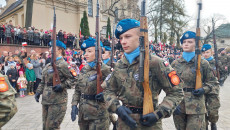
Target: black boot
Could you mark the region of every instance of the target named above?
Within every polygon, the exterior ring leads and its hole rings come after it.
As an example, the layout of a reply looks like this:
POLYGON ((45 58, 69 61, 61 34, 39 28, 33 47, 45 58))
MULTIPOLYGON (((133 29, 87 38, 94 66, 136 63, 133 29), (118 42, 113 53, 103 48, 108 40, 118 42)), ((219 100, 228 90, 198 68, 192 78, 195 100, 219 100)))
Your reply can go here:
POLYGON ((211 130, 217 130, 217 128, 216 123, 211 123, 211 130))

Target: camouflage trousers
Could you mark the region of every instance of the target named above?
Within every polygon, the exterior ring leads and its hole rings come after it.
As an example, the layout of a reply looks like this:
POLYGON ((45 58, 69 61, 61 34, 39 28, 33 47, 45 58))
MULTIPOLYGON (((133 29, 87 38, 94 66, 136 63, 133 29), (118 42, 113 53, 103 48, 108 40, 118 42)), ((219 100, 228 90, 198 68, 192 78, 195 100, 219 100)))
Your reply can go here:
POLYGON ((161 120, 159 121, 151 127, 148 127, 141 125, 140 120, 141 114, 130 114, 130 115, 137 123, 137 128, 133 129, 132 129, 127 125, 125 123, 121 118, 118 118, 117 124, 116 126, 117 130, 162 130, 162 124, 161 120))
POLYGON ((206 95, 206 107, 208 112, 206 116, 206 124, 208 124, 208 121, 212 123, 216 123, 217 122, 219 118, 218 111, 220 107, 220 100, 218 96, 216 95, 206 95))
POLYGON ((206 130, 205 118, 205 114, 188 114, 180 113, 182 114, 178 115, 173 114, 174 123, 177 130, 206 130))
POLYGON ((60 129, 60 126, 62 122, 66 112, 67 107, 67 103, 62 103, 64 104, 58 104, 46 105, 42 105, 42 109, 43 125, 43 130, 55 130, 60 129))
POLYGON ((78 121, 79 127, 80 125, 80 130, 109 130, 109 119, 107 118, 102 118, 104 119, 90 120, 85 120, 81 119, 78 121))

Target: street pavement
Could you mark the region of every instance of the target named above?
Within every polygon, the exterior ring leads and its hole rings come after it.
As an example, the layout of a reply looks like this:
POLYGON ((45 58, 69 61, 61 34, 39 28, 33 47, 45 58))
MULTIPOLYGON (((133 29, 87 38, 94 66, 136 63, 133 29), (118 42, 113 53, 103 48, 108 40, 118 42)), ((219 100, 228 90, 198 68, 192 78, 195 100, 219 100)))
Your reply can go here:
MULTIPOLYGON (((2 130, 42 130, 42 105, 34 100, 34 96, 27 96, 23 98, 18 98, 16 99, 18 108, 18 112, 16 114, 6 125, 2 127, 2 130)), ((219 114, 220 116, 219 120, 217 124, 218 128, 218 130, 230 130, 230 80, 230 76, 229 76, 224 85, 224 86, 220 88, 220 96, 221 106, 219 114)), ((68 93, 68 102, 67 111, 64 119, 61 125, 61 130, 77 130, 79 129, 77 121, 78 119, 74 122, 71 121, 71 115, 70 117, 71 110, 71 106, 72 96, 74 92, 74 90, 69 88, 68 93)), ((164 119, 163 120, 163 129, 166 130, 175 130, 175 128, 172 117, 164 119)), ((162 101, 166 93, 162 92, 159 97, 160 102, 162 101)), ((110 128, 112 129, 112 124, 110 128)))

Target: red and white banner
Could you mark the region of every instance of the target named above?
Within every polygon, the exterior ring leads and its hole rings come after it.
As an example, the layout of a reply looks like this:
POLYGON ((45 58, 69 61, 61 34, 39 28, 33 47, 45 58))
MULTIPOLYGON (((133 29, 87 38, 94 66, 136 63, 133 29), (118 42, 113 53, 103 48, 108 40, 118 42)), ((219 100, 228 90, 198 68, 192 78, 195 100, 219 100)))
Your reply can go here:
POLYGON ((22 42, 22 46, 27 46, 27 42, 22 42))

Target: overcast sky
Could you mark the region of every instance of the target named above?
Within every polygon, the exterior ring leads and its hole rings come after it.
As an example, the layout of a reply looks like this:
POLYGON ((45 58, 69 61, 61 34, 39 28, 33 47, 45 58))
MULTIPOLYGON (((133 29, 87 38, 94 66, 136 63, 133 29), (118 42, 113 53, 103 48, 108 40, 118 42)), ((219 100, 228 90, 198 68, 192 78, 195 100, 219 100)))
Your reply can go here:
MULTIPOLYGON (((225 16, 226 20, 225 22, 230 22, 230 0, 202 0, 202 5, 201 20, 204 19, 212 17, 215 14, 220 14, 224 16, 225 16)), ((197 12, 198 8, 197 4, 197 0, 185 0, 185 7, 188 15, 191 16, 193 20, 188 24, 193 25, 194 25, 196 21, 197 17, 197 12)))

